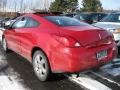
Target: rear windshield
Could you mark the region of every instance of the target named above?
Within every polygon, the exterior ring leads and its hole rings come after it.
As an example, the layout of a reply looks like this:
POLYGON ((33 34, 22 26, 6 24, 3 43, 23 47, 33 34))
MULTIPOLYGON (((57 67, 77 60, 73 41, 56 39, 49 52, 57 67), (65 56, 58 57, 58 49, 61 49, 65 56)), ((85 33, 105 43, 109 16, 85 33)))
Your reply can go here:
POLYGON ((81 22, 78 20, 73 18, 62 16, 48 16, 44 17, 44 18, 53 23, 60 26, 87 26, 88 24, 81 22))

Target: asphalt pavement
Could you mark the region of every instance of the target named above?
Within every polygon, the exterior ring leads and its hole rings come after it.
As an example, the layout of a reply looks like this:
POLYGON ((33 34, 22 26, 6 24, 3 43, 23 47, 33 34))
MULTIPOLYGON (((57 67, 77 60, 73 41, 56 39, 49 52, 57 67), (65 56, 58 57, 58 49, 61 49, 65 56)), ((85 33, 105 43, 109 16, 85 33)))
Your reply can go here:
POLYGON ((0 46, 0 90, 83 90, 79 86, 71 82, 65 77, 63 76, 65 75, 53 75, 50 80, 51 81, 44 82, 40 82, 36 77, 33 71, 33 69, 31 63, 30 63, 25 59, 20 56, 14 52, 10 52, 6 54, 6 53, 3 52, 1 45, 0 46))

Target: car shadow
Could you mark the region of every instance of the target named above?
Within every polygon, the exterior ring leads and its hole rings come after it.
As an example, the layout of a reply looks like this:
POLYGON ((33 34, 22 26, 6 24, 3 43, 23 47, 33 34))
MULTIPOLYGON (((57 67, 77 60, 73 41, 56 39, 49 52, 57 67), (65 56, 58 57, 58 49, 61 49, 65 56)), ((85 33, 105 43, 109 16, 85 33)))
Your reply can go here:
MULTIPOLYGON (((20 83, 23 83, 24 82, 26 86, 33 90, 39 90, 41 89, 38 89, 42 87, 44 88, 42 89, 41 90, 50 90, 51 87, 52 89, 52 85, 56 85, 54 87, 58 88, 57 87, 59 86, 59 82, 63 82, 64 80, 68 80, 67 79, 64 75, 60 74, 56 75, 56 74, 51 75, 50 79, 46 82, 43 82, 45 83, 39 81, 37 77, 35 75, 33 71, 33 69, 31 63, 28 62, 28 61, 17 54, 13 52, 9 52, 11 53, 5 54, 5 55, 8 65, 10 65, 10 67, 14 69, 14 71, 18 73, 19 75, 18 79, 19 78, 23 80, 24 81, 20 83)), ((6 68, 8 68, 7 66, 6 68)), ((8 72, 9 74, 9 71, 8 72)))
POLYGON ((19 83, 20 83, 24 86, 30 88, 26 90, 63 90, 61 89, 74 90, 72 89, 77 90, 83 90, 79 87, 78 89, 78 86, 72 83, 71 85, 71 82, 62 74, 52 74, 49 80, 49 81, 44 82, 40 82, 36 76, 35 75, 33 71, 33 69, 31 63, 29 62, 24 58, 12 51, 10 51, 7 53, 4 52, 1 46, 1 42, 0 45, 0 56, 2 56, 6 58, 4 59, 7 63, 7 65, 1 68, 1 71, 5 71, 5 73, 11 76, 13 75, 15 79, 19 81, 19 83), (10 70, 13 69, 12 71, 10 70), (17 72, 17 76, 16 74, 17 72))

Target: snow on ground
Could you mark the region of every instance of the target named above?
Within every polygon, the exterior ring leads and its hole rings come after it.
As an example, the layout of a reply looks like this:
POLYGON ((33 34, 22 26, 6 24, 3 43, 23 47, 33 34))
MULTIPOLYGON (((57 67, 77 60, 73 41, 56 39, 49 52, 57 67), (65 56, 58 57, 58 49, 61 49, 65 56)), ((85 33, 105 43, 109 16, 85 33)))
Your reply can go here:
POLYGON ((21 82, 23 82, 22 79, 19 78, 20 75, 16 72, 15 72, 13 68, 12 69, 4 59, 6 58, 2 56, 0 56, 0 90, 31 90, 29 88, 24 85, 25 84, 21 82))

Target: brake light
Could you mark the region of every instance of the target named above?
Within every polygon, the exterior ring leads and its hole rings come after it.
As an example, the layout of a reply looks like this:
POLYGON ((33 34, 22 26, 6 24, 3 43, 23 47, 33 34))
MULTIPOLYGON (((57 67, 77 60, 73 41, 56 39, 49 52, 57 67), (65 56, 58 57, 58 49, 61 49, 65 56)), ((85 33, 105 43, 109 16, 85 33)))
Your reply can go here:
POLYGON ((80 47, 80 43, 78 41, 71 37, 67 36, 61 36, 53 35, 54 38, 62 44, 67 47, 80 47))

